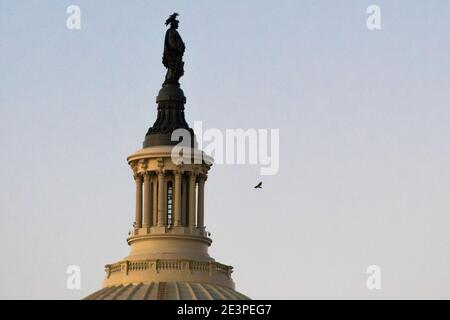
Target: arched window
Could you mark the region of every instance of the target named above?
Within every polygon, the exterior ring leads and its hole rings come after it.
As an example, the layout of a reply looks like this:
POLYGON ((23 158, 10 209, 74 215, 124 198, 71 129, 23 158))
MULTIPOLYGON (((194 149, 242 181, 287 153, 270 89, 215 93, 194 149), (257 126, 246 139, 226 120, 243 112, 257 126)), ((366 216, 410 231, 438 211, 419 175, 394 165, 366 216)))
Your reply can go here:
POLYGON ((167 184, 167 224, 168 226, 173 225, 173 186, 172 181, 168 181, 167 184))

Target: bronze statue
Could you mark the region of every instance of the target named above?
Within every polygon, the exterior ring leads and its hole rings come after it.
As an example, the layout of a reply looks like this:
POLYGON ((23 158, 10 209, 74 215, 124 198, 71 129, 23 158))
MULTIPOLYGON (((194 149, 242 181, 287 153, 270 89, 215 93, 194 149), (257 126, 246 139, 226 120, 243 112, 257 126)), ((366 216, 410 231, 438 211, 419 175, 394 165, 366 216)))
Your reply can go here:
POLYGON ((163 65, 167 68, 167 72, 165 78, 164 84, 178 84, 179 79, 184 73, 184 63, 182 59, 185 49, 185 45, 182 40, 177 30, 179 22, 176 18, 178 15, 178 13, 174 13, 166 20, 165 24, 166 26, 170 24, 170 26, 166 33, 165 37, 163 59, 162 58, 163 65))

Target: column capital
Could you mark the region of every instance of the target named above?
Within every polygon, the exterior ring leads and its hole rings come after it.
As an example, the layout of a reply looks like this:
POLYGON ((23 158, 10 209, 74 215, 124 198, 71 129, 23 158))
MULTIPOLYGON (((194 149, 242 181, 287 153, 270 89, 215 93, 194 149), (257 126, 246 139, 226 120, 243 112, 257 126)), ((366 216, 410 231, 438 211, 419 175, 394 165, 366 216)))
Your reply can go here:
POLYGON ((164 168, 164 159, 161 157, 157 159, 157 165, 160 169, 164 168))
POLYGON ((177 165, 175 170, 173 170, 174 174, 177 175, 181 175, 186 171, 184 170, 182 165, 177 165))
POLYGON ((143 176, 145 180, 149 179, 152 174, 152 172, 150 171, 146 171, 142 173, 143 176))
POLYGON ((139 182, 142 183, 143 178, 141 174, 140 173, 137 173, 133 174, 133 177, 135 181, 139 183, 139 182))
POLYGON ((180 170, 175 170, 174 172, 174 176, 177 178, 181 178, 182 174, 183 176, 184 171, 180 170))
POLYGON ((137 161, 131 161, 129 164, 133 172, 133 175, 136 175, 138 171, 138 168, 137 161))
POLYGON ((147 167, 147 159, 140 159, 138 162, 139 165, 143 171, 146 171, 147 167))
POLYGON ((189 171, 188 173, 189 179, 195 180, 197 176, 197 173, 193 171, 189 171))

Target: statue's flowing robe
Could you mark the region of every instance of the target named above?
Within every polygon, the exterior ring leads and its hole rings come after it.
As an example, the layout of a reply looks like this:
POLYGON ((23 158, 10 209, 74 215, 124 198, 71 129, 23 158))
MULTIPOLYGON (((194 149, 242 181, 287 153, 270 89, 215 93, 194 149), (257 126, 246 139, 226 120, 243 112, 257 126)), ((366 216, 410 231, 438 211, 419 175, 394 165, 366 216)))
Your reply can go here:
POLYGON ((168 70, 166 76, 166 81, 172 81, 177 82, 182 75, 184 74, 182 58, 185 50, 185 46, 178 32, 174 29, 169 28, 166 33, 164 45, 163 64, 168 70))

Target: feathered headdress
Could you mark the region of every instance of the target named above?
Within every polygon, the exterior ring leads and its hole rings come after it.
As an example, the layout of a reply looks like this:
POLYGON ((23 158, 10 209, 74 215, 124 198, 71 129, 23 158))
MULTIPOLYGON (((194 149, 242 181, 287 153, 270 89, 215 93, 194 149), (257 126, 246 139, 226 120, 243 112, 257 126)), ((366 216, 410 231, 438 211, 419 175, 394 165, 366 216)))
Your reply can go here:
POLYGON ((176 22, 176 17, 180 14, 176 13, 174 13, 166 20, 165 24, 166 26, 174 22, 175 20, 176 22))

